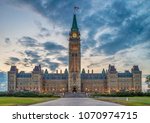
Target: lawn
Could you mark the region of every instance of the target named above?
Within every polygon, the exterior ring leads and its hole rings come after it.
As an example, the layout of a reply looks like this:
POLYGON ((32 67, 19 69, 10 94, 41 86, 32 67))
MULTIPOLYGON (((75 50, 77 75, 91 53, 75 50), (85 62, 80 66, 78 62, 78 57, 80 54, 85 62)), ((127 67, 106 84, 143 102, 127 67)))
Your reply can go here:
POLYGON ((132 106, 150 106, 150 97, 141 97, 137 96, 139 97, 99 97, 94 99, 105 101, 113 102, 118 103, 123 105, 132 106))
POLYGON ((20 106, 24 105, 22 106, 27 105, 38 103, 52 100, 56 99, 58 98, 51 98, 45 97, 41 98, 37 97, 31 97, 33 98, 29 97, 0 97, 0 106, 17 106, 20 105, 20 106))

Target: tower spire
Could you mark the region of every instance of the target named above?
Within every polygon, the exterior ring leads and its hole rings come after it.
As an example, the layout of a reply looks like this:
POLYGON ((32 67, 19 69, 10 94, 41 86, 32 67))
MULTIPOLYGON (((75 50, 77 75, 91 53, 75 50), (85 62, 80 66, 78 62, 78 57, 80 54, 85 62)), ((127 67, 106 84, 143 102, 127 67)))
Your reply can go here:
POLYGON ((72 25, 71 31, 78 31, 78 27, 76 17, 76 10, 80 9, 78 8, 80 7, 74 7, 74 13, 72 25))
POLYGON ((78 31, 77 21, 76 18, 76 14, 74 14, 73 19, 73 21, 71 31, 78 31))

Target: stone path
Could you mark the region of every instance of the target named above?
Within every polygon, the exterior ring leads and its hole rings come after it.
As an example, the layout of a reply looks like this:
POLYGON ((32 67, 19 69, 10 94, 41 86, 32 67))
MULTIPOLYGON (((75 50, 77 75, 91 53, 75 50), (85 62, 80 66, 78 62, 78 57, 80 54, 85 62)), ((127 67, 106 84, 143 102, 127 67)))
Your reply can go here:
POLYGON ((114 103, 103 101, 101 101, 95 100, 91 98, 61 98, 59 99, 50 101, 36 104, 32 105, 33 106, 120 106, 122 105, 114 103))

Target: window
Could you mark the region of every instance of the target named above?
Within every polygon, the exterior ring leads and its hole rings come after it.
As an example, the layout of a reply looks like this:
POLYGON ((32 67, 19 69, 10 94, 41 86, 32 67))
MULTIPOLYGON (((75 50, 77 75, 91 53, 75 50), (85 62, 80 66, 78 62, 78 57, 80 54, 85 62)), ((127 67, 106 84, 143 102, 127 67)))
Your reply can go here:
POLYGON ((72 53, 72 57, 77 57, 77 53, 72 53))

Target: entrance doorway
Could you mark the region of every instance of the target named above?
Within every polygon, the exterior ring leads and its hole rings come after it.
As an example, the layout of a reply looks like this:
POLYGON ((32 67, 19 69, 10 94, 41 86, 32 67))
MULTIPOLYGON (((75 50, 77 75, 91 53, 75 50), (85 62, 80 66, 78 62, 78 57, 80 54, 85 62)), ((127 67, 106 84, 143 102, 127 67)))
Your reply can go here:
POLYGON ((74 86, 72 92, 75 93, 77 92, 76 86, 75 88, 74 86))

